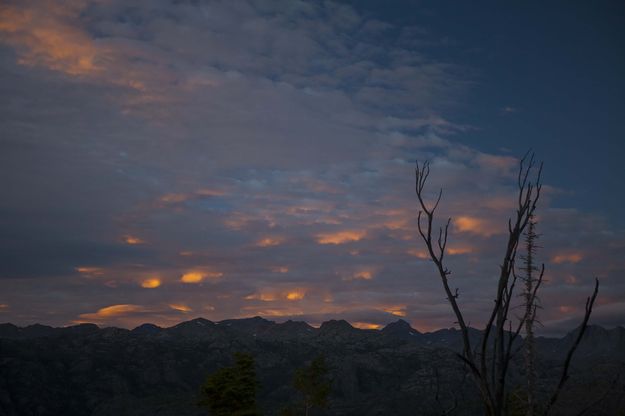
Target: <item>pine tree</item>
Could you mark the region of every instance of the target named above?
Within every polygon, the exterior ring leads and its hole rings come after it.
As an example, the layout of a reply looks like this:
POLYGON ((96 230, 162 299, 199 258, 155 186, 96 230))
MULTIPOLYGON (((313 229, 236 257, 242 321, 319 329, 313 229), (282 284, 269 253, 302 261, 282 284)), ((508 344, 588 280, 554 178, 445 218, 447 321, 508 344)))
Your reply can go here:
POLYGON ((250 354, 244 353, 234 353, 235 362, 234 366, 222 368, 209 376, 201 388, 200 394, 201 398, 199 404, 210 409, 211 415, 218 416, 260 416, 256 403, 256 392, 259 385, 257 381, 254 366, 254 359, 250 354))
POLYGON ((331 389, 331 384, 327 377, 328 369, 324 357, 320 355, 312 361, 310 365, 296 370, 294 380, 294 386, 303 396, 303 406, 305 410, 305 415, 308 416, 310 411, 314 407, 325 408, 327 405, 327 399, 331 389))

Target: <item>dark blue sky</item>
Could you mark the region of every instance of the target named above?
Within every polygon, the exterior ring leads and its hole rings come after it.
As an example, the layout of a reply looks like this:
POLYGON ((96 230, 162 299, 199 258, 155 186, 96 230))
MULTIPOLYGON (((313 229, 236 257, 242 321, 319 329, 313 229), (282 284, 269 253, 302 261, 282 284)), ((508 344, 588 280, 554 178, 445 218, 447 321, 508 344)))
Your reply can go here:
POLYGON ((457 136, 457 140, 487 152, 507 151, 517 156, 532 148, 545 160, 550 183, 570 191, 555 202, 562 206, 572 205, 608 215, 621 228, 625 226, 622 208, 625 202, 625 190, 622 160, 625 155, 625 34, 625 3, 618 1, 600 1, 510 2, 396 1, 391 8, 387 3, 369 1, 351 3, 368 15, 405 25, 419 25, 435 42, 427 52, 446 62, 465 67, 468 78, 477 84, 467 92, 462 102, 446 114, 456 122, 476 128, 457 136))
POLYGON ((453 318, 417 234, 413 174, 415 160, 432 160, 432 189, 445 188, 440 217, 453 217, 448 257, 470 321, 478 326, 490 304, 509 215, 513 213, 518 159, 530 148, 545 162, 543 197, 538 212, 547 277, 542 320, 551 333, 573 328, 596 275, 603 281, 595 321, 608 326, 625 323, 625 222, 622 217, 625 92, 625 7, 622 2, 408 2, 206 1, 68 2, 17 0, 0 5, 0 187, 0 321, 63 325, 91 320, 102 325, 133 326, 148 320, 165 326, 200 315, 212 320, 259 315, 279 320, 292 318, 317 323, 330 318, 344 318, 358 326, 376 328, 402 316, 422 331, 452 325, 453 318))

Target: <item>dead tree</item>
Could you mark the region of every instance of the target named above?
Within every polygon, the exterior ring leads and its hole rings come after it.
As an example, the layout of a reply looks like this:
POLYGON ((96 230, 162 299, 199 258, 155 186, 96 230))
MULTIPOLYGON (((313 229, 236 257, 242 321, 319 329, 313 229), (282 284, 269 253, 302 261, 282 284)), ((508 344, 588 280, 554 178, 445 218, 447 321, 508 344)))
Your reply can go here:
MULTIPOLYGON (((519 242, 535 211, 542 187, 541 181, 542 163, 536 166, 533 154, 521 158, 517 181, 518 191, 516 213, 508 222, 508 239, 500 269, 494 303, 486 322, 479 345, 472 345, 469 337, 468 326, 458 303, 459 291, 450 287, 449 280, 450 271, 445 265, 445 257, 451 218, 435 231, 434 216, 442 197, 442 188, 433 204, 427 204, 424 198, 424 190, 430 171, 429 163, 417 164, 416 173, 416 193, 419 204, 418 231, 425 244, 439 276, 448 301, 453 311, 462 336, 463 350, 459 356, 469 368, 471 376, 479 390, 486 416, 501 416, 505 413, 507 394, 506 387, 507 373, 513 352, 513 345, 525 323, 527 318, 525 314, 520 318, 513 329, 513 324, 509 317, 517 276, 515 272, 515 263, 519 242), (493 353, 490 358, 488 352, 493 353)), ((586 312, 580 331, 578 340, 569 351, 561 379, 546 411, 549 412, 567 378, 570 360, 586 327, 598 289, 598 281, 596 281, 594 294, 586 302, 586 312)), ((539 284, 531 293, 529 301, 533 304, 539 284)))
POLYGON ((534 265, 534 258, 537 248, 536 241, 539 237, 535 231, 535 227, 536 223, 533 216, 530 217, 525 235, 525 243, 526 255, 522 257, 524 264, 522 268, 524 274, 522 278, 524 285, 522 296, 523 302, 525 321, 524 355, 526 371, 526 416, 534 416, 536 407, 535 396, 535 350, 534 327, 537 317, 538 300, 536 293, 542 281, 544 273, 544 263, 540 269, 534 265), (535 273, 539 273, 537 278, 535 273))

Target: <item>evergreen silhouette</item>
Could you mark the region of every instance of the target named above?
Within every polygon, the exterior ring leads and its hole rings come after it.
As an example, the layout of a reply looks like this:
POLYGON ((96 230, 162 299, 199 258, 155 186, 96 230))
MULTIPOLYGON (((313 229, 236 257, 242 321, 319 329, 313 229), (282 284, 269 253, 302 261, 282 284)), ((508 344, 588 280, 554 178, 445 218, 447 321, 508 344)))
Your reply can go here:
POLYGON ((323 355, 319 355, 307 366, 296 370, 294 378, 294 386, 303 396, 304 415, 308 416, 310 411, 314 407, 323 408, 327 407, 327 401, 331 388, 331 384, 328 378, 328 368, 323 355))
POLYGON ((210 408, 211 415, 218 416, 260 416, 256 401, 256 393, 259 386, 256 376, 253 357, 246 353, 234 353, 235 362, 232 367, 221 368, 209 376, 201 388, 199 405, 210 408))

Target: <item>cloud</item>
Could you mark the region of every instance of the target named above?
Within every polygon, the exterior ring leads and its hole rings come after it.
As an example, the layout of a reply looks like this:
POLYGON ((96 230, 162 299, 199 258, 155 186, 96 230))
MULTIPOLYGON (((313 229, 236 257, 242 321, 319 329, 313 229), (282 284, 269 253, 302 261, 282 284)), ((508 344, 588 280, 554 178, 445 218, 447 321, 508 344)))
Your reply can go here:
POLYGON ((113 305, 101 308, 97 312, 93 313, 81 314, 79 318, 87 319, 91 319, 96 321, 108 318, 127 315, 147 311, 144 307, 138 305, 126 304, 121 304, 117 305, 113 305))
POLYGON ((141 283, 141 287, 150 289, 159 287, 162 283, 160 279, 156 278, 150 278, 143 280, 141 283))
POLYGON ((256 243, 256 246, 261 247, 270 247, 279 245, 282 243, 283 239, 279 237, 264 237, 256 243))
POLYGON ((192 310, 189 306, 182 304, 170 304, 169 307, 174 310, 177 311, 185 313, 191 312, 192 310))
POLYGON ((185 283, 191 284, 195 284, 200 283, 207 279, 218 279, 222 277, 224 273, 212 271, 200 271, 194 270, 196 271, 189 271, 183 274, 180 278, 180 282, 185 283))
POLYGON ((552 257, 551 261, 556 264, 569 263, 576 263, 580 262, 583 258, 583 255, 580 253, 560 253, 562 254, 557 254, 552 257))
POLYGON ((145 241, 138 237, 130 235, 126 235, 125 237, 124 235, 124 240, 127 244, 132 245, 145 244, 145 241))
POLYGON ((453 219, 454 228, 459 232, 463 233, 464 232, 474 234, 485 237, 490 237, 497 234, 501 234, 506 232, 506 229, 501 227, 499 224, 493 224, 491 221, 479 218, 468 216, 458 216, 453 219))
POLYGON ((348 231, 342 231, 331 233, 321 233, 316 236, 317 242, 320 244, 334 244, 332 245, 344 244, 358 241, 366 237, 366 231, 360 230, 350 230, 348 231))
POLYGON ((51 1, 37 2, 25 1, 23 2, 7 2, 0 9, 0 32, 4 41, 13 45, 19 50, 19 64, 32 66, 39 65, 74 76, 82 76, 102 71, 104 68, 98 64, 97 60, 105 60, 105 51, 97 46, 93 39, 85 33, 84 29, 75 26, 73 17, 81 12, 86 4, 82 1, 71 1, 60 3, 51 1))
MULTIPOLYGON (((445 189, 437 219, 453 218, 447 259, 473 324, 478 325, 491 302, 491 287, 505 243, 507 216, 514 214, 517 160, 507 155, 486 153, 452 138, 474 128, 454 121, 446 109, 460 101, 473 81, 470 70, 442 61, 426 46, 427 33, 371 19, 356 8, 332 2, 298 2, 280 3, 232 2, 179 3, 139 1, 130 9, 125 1, 100 2, 9 1, 0 6, 0 69, 2 77, 0 177, 4 192, 0 207, 0 290, 11 308, 3 311, 3 318, 24 324, 39 321, 62 325, 79 319, 128 326, 150 320, 163 325, 177 322, 194 312, 215 320, 255 315, 320 320, 343 317, 357 324, 382 325, 403 316, 420 329, 454 325, 434 268, 418 236, 414 192, 414 160, 431 160, 430 193, 445 189)), ((576 210, 556 209, 546 199, 540 207, 543 259, 554 259, 545 293, 545 319, 562 318, 559 306, 574 304, 589 275, 601 275, 613 296, 625 294, 619 278, 624 269, 623 243, 607 221, 576 210), (583 253, 583 261, 574 262, 573 253, 583 253), (558 286, 558 299, 549 291, 558 286)))

